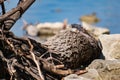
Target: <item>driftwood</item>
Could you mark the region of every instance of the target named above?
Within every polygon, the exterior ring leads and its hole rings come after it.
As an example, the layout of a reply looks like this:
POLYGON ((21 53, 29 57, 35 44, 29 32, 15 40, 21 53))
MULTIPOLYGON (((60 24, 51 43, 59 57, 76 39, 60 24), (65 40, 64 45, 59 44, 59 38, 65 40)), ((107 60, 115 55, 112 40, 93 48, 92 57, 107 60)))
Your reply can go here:
MULTIPOLYGON (((36 41, 29 38, 22 38, 16 37, 13 33, 9 31, 11 28, 15 23, 29 7, 35 0, 20 0, 17 7, 11 10, 12 11, 5 12, 4 0, 0 0, 0 2, 2 10, 2 14, 0 17, 0 79, 15 80, 13 79, 22 80, 20 79, 27 80, 60 80, 62 77, 72 73, 80 74, 86 72, 86 70, 81 71, 77 70, 82 65, 86 66, 86 65, 90 63, 93 59, 98 58, 101 52, 101 49, 97 42, 97 40, 90 35, 87 31, 82 28, 81 28, 76 31, 75 32, 70 30, 66 31, 64 31, 58 35, 57 35, 53 38, 49 40, 44 44, 39 43, 36 41), (64 42, 67 41, 68 39, 68 42, 64 42)), ((81 27, 78 25, 73 25, 73 27, 81 27)))
MULTIPOLYGON (((72 71, 70 70, 62 70, 58 69, 64 67, 64 65, 58 60, 53 58, 52 56, 58 56, 53 53, 49 52, 47 48, 45 48, 42 44, 38 43, 35 41, 31 39, 27 38, 19 38, 14 36, 11 32, 8 32, 3 34, 4 37, 0 37, 0 51, 1 49, 0 56, 0 64, 1 64, 5 65, 1 67, 1 71, 0 73, 4 73, 1 75, 0 74, 0 78, 7 79, 5 78, 11 79, 9 78, 16 79, 35 79, 40 80, 38 79, 44 80, 43 74, 41 70, 41 68, 44 68, 44 71, 46 70, 53 73, 61 75, 66 75, 72 73, 72 71), (58 64, 58 65, 51 64, 51 63, 47 61, 49 61, 52 60, 58 64)), ((46 72, 44 72, 44 76, 45 74, 46 76, 46 72)))
POLYGON ((74 70, 68 69, 63 69, 65 68, 63 62, 61 62, 59 55, 57 55, 54 53, 48 50, 48 48, 44 47, 45 46, 31 39, 27 38, 21 38, 15 37, 11 32, 7 32, 5 33, 0 37, 0 56, 0 63, 2 66, 0 70, 0 73, 3 73, 0 76, 1 79, 25 79, 23 80, 30 79, 35 79, 39 80, 39 79, 43 80, 45 79, 50 80, 57 79, 59 80, 61 77, 75 72, 74 70), (54 75, 59 75, 56 77, 54 77, 54 75), (42 68, 42 72, 41 70, 42 68))
MULTIPOLYGON (((10 12, 5 13, 5 9, 2 7, 3 14, 4 15, 0 16, 0 23, 3 22, 4 22, 4 28, 3 26, 4 30, 10 30, 15 23, 21 16, 29 7, 30 5, 31 7, 31 4, 36 0, 20 0, 17 7, 12 9, 13 10, 8 11, 10 12)), ((2 0, 1 3, 1 5, 5 3, 3 2, 2 1, 4 0, 2 0)))
MULTIPOLYGON (((92 46, 94 49, 90 48, 93 51, 95 50, 95 52, 89 52, 90 50, 89 49, 85 51, 89 51, 85 53, 83 48, 80 48, 84 51, 80 53, 74 52, 72 52, 72 51, 77 49, 71 48, 71 53, 72 54, 66 53, 67 49, 64 53, 64 56, 59 55, 61 54, 59 50, 58 51, 52 50, 52 48, 48 47, 44 47, 47 45, 44 45, 33 40, 29 38, 20 38, 13 35, 12 32, 8 32, 10 31, 0 34, 0 40, 0 60, 0 64, 2 65, 0 73, 2 73, 2 75, 0 75, 0 78, 5 79, 22 79, 27 80, 25 79, 50 80, 58 80, 62 78, 64 76, 69 74, 74 73, 80 74, 86 72, 84 71, 76 71, 76 69, 80 68, 80 65, 83 65, 87 62, 91 62, 94 59, 99 57, 100 53, 100 49, 97 45, 96 49, 94 46, 92 46), (71 56, 66 56, 66 55, 70 55, 71 56), (85 57, 82 58, 82 56, 85 56, 85 57), (81 54, 83 53, 83 55, 81 54), (77 65, 78 63, 79 65, 77 65), (77 73, 78 72, 80 73, 77 73)), ((67 33, 69 34, 68 36, 71 34, 67 33)), ((52 46, 51 43, 50 46, 52 46)), ((72 44, 68 45, 71 46, 71 45, 72 44)), ((51 42, 53 43, 52 40, 51 42)), ((87 44, 89 45, 88 42, 87 44)), ((68 50, 70 51, 69 48, 68 50)), ((69 40, 71 40, 70 38, 69 40)), ((65 42, 64 44, 66 44, 65 42)), ((54 46, 54 44, 52 45, 54 46)), ((80 43, 79 45, 81 45, 80 43)), ((73 44, 72 46, 74 46, 73 44)), ((64 47, 66 47, 65 45, 64 47)), ((84 47, 86 47, 85 45, 84 47)), ((64 42, 64 39, 63 40, 64 42)))

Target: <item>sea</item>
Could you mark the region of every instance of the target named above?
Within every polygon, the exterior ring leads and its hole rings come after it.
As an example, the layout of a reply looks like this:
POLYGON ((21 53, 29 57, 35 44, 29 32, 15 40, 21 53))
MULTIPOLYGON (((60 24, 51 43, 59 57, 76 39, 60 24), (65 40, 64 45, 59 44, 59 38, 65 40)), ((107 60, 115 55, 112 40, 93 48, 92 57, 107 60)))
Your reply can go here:
MULTIPOLYGON (((23 20, 24 20, 29 24, 34 24, 48 22, 63 22, 64 19, 67 19, 69 24, 81 24, 80 17, 86 15, 88 15, 92 13, 96 13, 96 15, 100 20, 101 21, 95 24, 97 26, 104 27, 110 29, 110 33, 113 34, 119 34, 120 32, 120 0, 36 0, 31 6, 22 16, 16 23, 12 28, 11 31, 13 31, 15 35, 19 36, 23 36, 23 32, 24 33, 22 29, 23 27, 23 20)), ((12 8, 14 8, 17 4, 18 0, 7 0, 9 1, 5 2, 6 11, 8 11, 12 8)))

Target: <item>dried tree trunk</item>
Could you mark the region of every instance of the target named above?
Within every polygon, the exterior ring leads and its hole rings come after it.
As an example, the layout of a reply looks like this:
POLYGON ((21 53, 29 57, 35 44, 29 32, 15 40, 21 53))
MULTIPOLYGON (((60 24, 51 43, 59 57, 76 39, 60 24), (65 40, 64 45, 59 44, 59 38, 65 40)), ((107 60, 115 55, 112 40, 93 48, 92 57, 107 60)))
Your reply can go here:
POLYGON ((22 15, 32 4, 32 2, 33 4, 35 0, 23 0, 23 1, 19 3, 17 7, 11 10, 4 15, 0 16, 0 22, 4 21, 4 30, 10 30, 11 28, 22 15))

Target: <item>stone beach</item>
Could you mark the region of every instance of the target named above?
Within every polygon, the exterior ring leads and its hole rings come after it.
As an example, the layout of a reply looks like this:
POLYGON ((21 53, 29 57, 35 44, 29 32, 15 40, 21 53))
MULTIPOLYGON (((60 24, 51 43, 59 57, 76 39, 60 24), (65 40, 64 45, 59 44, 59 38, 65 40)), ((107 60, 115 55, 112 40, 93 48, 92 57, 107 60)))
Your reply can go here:
MULTIPOLYGON (((94 60, 90 65, 89 64, 87 68, 88 72, 84 74, 80 75, 74 74, 69 75, 63 79, 66 80, 116 80, 120 79, 120 59, 119 61, 120 57, 120 34, 110 34, 110 30, 109 29, 97 27, 87 23, 83 22, 82 26, 96 38, 101 42, 102 48, 102 56, 101 54, 100 59, 94 60)), ((54 31, 59 31, 62 30, 62 25, 60 29, 60 26, 58 30, 57 26, 55 29, 54 27, 54 31)), ((69 26, 69 29, 67 26, 66 30, 73 30, 75 29, 69 26)), ((48 27, 51 25, 44 24, 47 25, 48 27)), ((61 25, 57 24, 59 25, 55 25, 56 26, 61 25)), ((49 30, 50 32, 50 28, 48 28, 49 30)), ((51 24, 53 25, 55 24, 51 24)), ((55 32, 57 33, 59 32, 55 32)))
MULTIPOLYGON (((105 25, 103 22, 102 25, 103 27, 96 26, 95 23, 97 23, 102 19, 99 19, 96 15, 96 11, 91 14, 80 16, 79 21, 80 19, 81 23, 75 24, 74 24, 68 23, 68 19, 64 18, 64 22, 60 22, 57 20, 55 20, 59 22, 50 22, 47 20, 48 22, 42 22, 34 24, 29 24, 25 21, 23 20, 24 25, 23 29, 25 33, 24 36, 26 37, 19 37, 11 31, 11 29, 16 22, 16 21, 20 19, 24 13, 35 1, 36 0, 20 0, 15 4, 17 4, 15 8, 11 8, 11 9, 7 11, 6 4, 6 0, 1 0, 0 3, 1 7, 0 24, 1 28, 0 29, 0 67, 1 65, 0 72, 0 80, 119 80, 120 78, 120 33, 112 34, 110 34, 111 30, 110 26, 113 26, 111 25, 105 25)), ((59 13, 64 12, 64 9, 58 8, 51 11, 59 13)), ((33 22, 33 16, 31 16, 32 20, 33 22)), ((51 18, 47 17, 50 19, 54 19, 51 17, 51 18)), ((74 20, 71 20, 75 23, 74 20)), ((108 20, 106 19, 109 22, 109 17, 108 20)), ((115 26, 113 27, 117 27, 119 26, 115 26)), ((76 13, 80 14, 79 12, 76 13)), ((71 15, 70 18, 72 19, 71 15)), ((57 17, 54 18, 58 19, 57 17)), ((110 22, 111 23, 113 24, 113 22, 110 22)), ((97 10, 100 11, 102 10, 97 10)), ((48 15, 51 16, 50 14, 48 15)), ((118 28, 113 28, 116 29, 118 28)))
POLYGON ((119 80, 120 78, 120 34, 102 34, 98 36, 99 41, 100 40, 102 47, 103 48, 101 58, 103 59, 97 59, 93 61, 92 62, 86 69, 88 70, 88 72, 84 74, 80 75, 72 74, 64 78, 64 80, 119 80))

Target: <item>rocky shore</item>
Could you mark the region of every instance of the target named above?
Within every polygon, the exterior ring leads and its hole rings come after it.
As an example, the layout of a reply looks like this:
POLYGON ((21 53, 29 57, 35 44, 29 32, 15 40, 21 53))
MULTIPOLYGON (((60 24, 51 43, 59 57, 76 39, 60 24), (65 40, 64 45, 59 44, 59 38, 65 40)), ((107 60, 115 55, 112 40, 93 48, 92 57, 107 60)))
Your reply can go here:
POLYGON ((73 74, 69 75, 62 80, 119 80, 120 78, 120 60, 105 60, 97 59, 95 60, 89 65, 87 69, 89 71, 87 73, 80 75, 73 74))
POLYGON ((101 59, 97 59, 93 61, 92 62, 88 67, 85 68, 89 71, 87 73, 80 75, 73 74, 69 75, 62 80, 119 80, 120 78, 120 34, 102 34, 98 36, 98 38, 100 41, 102 45, 103 50, 102 51, 101 59))
MULTIPOLYGON (((73 74, 71 74, 63 78, 63 80, 119 80, 120 78, 120 34, 110 34, 110 30, 106 28, 97 27, 87 23, 83 22, 82 24, 83 28, 84 28, 98 40, 102 43, 98 45, 101 45, 102 47, 101 46, 102 50, 102 56, 101 54, 100 59, 97 59, 93 60, 91 64, 86 67, 86 69, 88 72, 81 75, 73 74)), ((51 31, 51 32, 58 31, 55 33, 57 33, 63 29, 63 25, 61 22, 62 25, 61 26, 58 24, 59 25, 55 25, 55 26, 59 26, 59 30, 57 27, 53 29, 51 28, 46 28, 49 30, 46 32, 51 31)), ((66 30, 73 30, 74 32, 74 28, 77 28, 75 27, 70 27, 70 25, 66 27, 66 30)), ((44 24, 48 26, 50 25, 44 24)), ((40 27, 39 25, 38 27, 40 27)), ((58 50, 59 52, 59 49, 58 50)))
MULTIPOLYGON (((67 24, 67 20, 61 23, 47 23, 32 25, 28 25, 30 24, 25 25, 23 29, 26 30, 26 33, 31 36, 35 37, 39 37, 44 36, 47 41, 43 42, 39 42, 33 39, 26 37, 19 37, 15 36, 13 32, 10 31, 10 30, 16 22, 17 20, 21 18, 22 14, 30 7, 35 0, 19 0, 15 8, 12 9, 6 13, 6 9, 4 3, 4 1, 8 1, 6 0, 1 0, 0 3, 1 7, 0 26, 1 26, 0 33, 0 80, 119 80, 120 78, 120 34, 108 34, 110 33, 109 29, 97 27, 91 24, 85 23, 83 21, 82 25, 76 24, 71 25, 67 24), (49 35, 50 39, 47 39, 49 35)), ((94 13, 93 15, 89 15, 82 17, 85 19, 80 19, 87 22, 90 21, 91 23, 95 21, 96 22, 100 21, 98 20, 94 13)))

